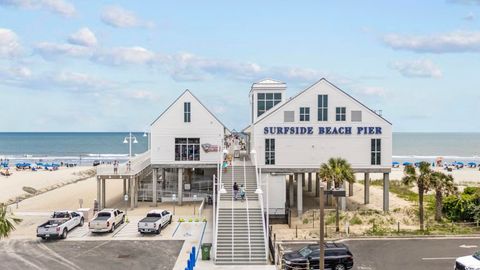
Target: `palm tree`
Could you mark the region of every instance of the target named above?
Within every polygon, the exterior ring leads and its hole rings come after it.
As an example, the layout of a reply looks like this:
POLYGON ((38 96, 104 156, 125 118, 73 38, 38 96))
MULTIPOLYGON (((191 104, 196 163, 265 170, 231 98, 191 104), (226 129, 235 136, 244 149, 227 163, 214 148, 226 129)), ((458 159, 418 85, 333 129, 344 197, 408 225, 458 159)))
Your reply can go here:
POLYGON ((9 236, 10 233, 14 230, 15 230, 15 224, 18 224, 23 220, 14 216, 10 213, 8 213, 6 205, 0 203, 0 239, 5 237, 5 238, 9 236))
POLYGON ((435 191, 435 220, 440 222, 442 218, 443 200, 443 196, 452 194, 456 192, 458 188, 454 184, 454 180, 451 175, 447 175, 441 172, 433 172, 432 175, 432 186, 435 191))
MULTIPOLYGON (((345 181, 351 183, 355 183, 355 176, 350 164, 344 159, 340 158, 330 158, 327 163, 323 163, 320 167, 319 172, 319 177, 324 181, 333 182, 335 188, 340 188, 345 181)), ((339 208, 338 197, 336 197, 336 231, 339 232, 339 208)))
POLYGON ((404 168, 404 172, 405 176, 402 178, 402 182, 406 185, 410 185, 414 182, 416 184, 418 189, 419 203, 419 210, 420 230, 424 231, 424 195, 429 189, 431 185, 432 174, 433 172, 430 168, 430 164, 427 162, 420 162, 418 171, 419 171, 418 175, 416 168, 410 165, 409 165, 404 168))

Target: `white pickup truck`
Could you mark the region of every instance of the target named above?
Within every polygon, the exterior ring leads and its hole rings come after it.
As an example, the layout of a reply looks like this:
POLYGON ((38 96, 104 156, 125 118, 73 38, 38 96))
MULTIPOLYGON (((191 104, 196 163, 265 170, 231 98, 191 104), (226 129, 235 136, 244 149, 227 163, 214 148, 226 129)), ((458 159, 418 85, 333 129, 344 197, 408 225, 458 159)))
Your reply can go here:
POLYGON ((147 216, 138 222, 138 232, 143 233, 154 233, 158 234, 161 232, 162 228, 171 223, 172 221, 172 215, 169 211, 157 209, 158 210, 152 210, 147 213, 147 216))
POLYGON ((457 258, 454 270, 480 270, 480 251, 477 251, 477 252, 470 256, 465 256, 457 258))
POLYGON ((59 238, 66 239, 68 232, 78 226, 82 227, 84 223, 83 213, 79 212, 69 211, 55 211, 53 214, 51 219, 37 227, 37 237, 44 239, 55 238, 59 238))
POLYGON ((113 232, 117 226, 125 222, 125 214, 123 211, 116 209, 103 209, 97 213, 93 219, 89 223, 89 228, 92 233, 99 232, 113 232))

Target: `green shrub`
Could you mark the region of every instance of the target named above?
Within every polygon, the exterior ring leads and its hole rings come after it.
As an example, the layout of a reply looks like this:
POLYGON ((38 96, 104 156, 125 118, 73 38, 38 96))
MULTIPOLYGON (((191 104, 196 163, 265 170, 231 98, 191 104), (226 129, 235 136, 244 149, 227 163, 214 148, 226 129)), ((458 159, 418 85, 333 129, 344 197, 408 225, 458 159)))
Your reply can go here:
POLYGON ((205 218, 204 217, 202 221, 204 222, 207 222, 207 219, 205 218))
POLYGON ((194 218, 196 219, 193 221, 198 222, 200 221, 199 218, 194 218))
POLYGON ((443 202, 443 211, 448 219, 455 221, 474 221, 474 216, 476 212, 476 207, 480 205, 479 196, 475 194, 471 195, 472 194, 462 194, 459 196, 451 195, 446 197, 443 202))
POLYGON ((185 219, 184 218, 180 218, 179 217, 178 222, 185 222, 185 219))
POLYGON ((356 215, 355 214, 352 218, 351 220, 350 218, 350 224, 353 225, 361 225, 363 223, 361 219, 362 218, 360 218, 356 215))
POLYGON ((466 187, 463 192, 463 194, 470 195, 476 195, 474 194, 480 195, 480 188, 478 187, 466 187))
POLYGON ((304 218, 303 220, 303 224, 308 224, 309 222, 308 218, 304 218))
POLYGON ((193 219, 191 218, 189 218, 188 222, 193 222, 193 219))

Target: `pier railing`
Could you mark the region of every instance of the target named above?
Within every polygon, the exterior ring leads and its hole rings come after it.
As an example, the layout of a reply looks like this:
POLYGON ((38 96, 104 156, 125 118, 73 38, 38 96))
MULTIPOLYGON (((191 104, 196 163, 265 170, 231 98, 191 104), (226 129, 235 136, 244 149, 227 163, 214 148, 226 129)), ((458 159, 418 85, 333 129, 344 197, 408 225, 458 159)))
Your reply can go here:
POLYGON ((121 175, 135 175, 139 173, 143 170, 150 165, 150 150, 143 153, 131 158, 124 163, 118 165, 118 169, 116 173, 115 173, 113 164, 101 164, 96 167, 97 175, 116 175, 114 174, 121 175), (130 160, 130 165, 127 164, 130 160))

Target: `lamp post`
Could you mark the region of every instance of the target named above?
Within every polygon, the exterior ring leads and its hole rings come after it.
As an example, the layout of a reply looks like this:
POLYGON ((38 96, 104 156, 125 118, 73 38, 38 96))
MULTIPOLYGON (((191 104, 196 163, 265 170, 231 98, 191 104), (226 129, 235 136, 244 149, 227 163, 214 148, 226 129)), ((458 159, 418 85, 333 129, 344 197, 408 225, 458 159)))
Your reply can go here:
POLYGON ((320 270, 324 270, 325 249, 324 242, 324 191, 324 187, 322 183, 320 183, 320 194, 319 192, 320 210, 319 218, 320 230, 319 239, 320 251, 319 268, 320 270))
POLYGON ((129 132, 129 136, 124 138, 124 139, 123 143, 126 144, 128 143, 129 145, 129 159, 131 158, 132 154, 132 143, 137 144, 138 142, 136 137, 131 134, 133 133, 129 132))

